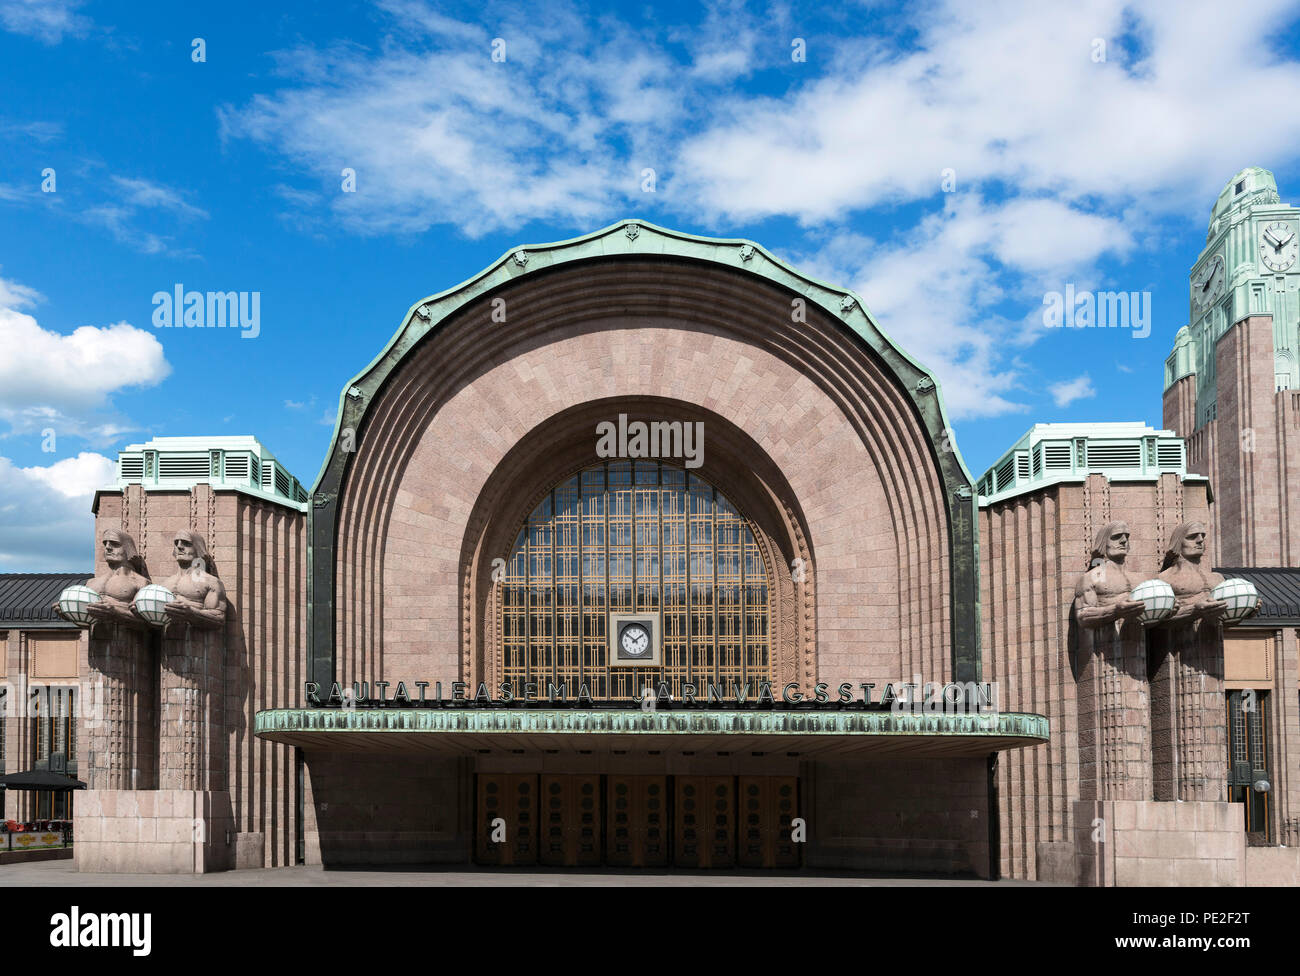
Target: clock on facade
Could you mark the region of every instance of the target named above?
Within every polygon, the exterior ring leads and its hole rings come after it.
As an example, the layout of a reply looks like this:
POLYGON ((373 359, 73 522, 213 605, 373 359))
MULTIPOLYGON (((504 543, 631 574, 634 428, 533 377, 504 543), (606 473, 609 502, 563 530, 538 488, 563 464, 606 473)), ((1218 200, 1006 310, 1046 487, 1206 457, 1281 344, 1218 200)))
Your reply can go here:
POLYGON ((661 664, 658 634, 658 617, 653 615, 625 613, 610 615, 610 666, 644 666, 657 667, 661 664))
POLYGON ((1285 271, 1295 264, 1300 246, 1295 228, 1285 221, 1273 221, 1263 228, 1260 241, 1261 263, 1270 270, 1277 272, 1285 271))
POLYGON ((1200 271, 1192 280, 1192 294, 1194 305, 1202 311, 1223 293, 1225 280, 1225 265, 1221 255, 1216 255, 1203 265, 1200 271))

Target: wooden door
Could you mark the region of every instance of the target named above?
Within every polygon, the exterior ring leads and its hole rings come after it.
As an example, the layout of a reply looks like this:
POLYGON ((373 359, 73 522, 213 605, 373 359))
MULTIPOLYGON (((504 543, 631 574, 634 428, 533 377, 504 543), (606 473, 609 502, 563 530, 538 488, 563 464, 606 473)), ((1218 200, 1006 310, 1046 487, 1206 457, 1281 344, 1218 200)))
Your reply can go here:
POLYGON ((792 840, 793 819, 797 816, 798 782, 796 777, 744 776, 739 778, 740 836, 740 863, 742 867, 763 868, 785 868, 798 867, 800 862, 800 846, 792 840))
POLYGON ((568 775, 548 774, 541 777, 541 828, 540 861, 545 865, 586 866, 600 865, 601 860, 601 827, 599 774, 568 775))
POLYGON ((607 779, 606 832, 606 863, 612 866, 647 867, 668 865, 667 796, 666 776, 610 774, 607 779))
POLYGON ((477 778, 476 860, 483 865, 527 865, 537 863, 538 833, 538 777, 534 774, 480 774, 477 778))
POLYGON ((675 780, 675 864, 680 867, 711 868, 733 867, 735 863, 735 821, 733 779, 729 776, 677 776, 675 780))

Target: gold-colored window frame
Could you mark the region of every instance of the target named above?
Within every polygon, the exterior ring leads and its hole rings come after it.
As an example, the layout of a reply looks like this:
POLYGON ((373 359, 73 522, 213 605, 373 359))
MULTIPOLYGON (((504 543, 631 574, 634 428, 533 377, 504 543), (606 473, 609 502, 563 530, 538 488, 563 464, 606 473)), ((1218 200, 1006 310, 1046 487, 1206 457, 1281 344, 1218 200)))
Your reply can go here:
POLYGON ((574 700, 584 684, 596 700, 632 700, 665 681, 674 700, 680 700, 688 683, 705 699, 711 685, 727 697, 747 684, 753 697, 761 681, 774 681, 769 571, 748 519, 713 485, 678 466, 658 461, 609 461, 585 468, 555 485, 523 522, 505 565, 500 599, 498 674, 521 695, 524 684, 534 682, 541 697, 563 684, 566 697, 574 700), (611 612, 651 613, 660 615, 661 666, 641 668, 609 668, 607 629, 611 612))

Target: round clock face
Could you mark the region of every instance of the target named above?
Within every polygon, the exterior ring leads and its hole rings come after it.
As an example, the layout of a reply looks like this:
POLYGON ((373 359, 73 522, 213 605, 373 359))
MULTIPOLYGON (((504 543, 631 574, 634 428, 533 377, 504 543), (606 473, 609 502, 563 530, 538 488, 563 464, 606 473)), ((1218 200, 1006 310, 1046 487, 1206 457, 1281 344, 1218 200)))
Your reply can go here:
POLYGON ((646 656, 650 649, 650 636, 645 627, 639 624, 632 624, 623 628, 620 637, 620 647, 628 657, 639 657, 646 656))
POLYGON ((1211 303, 1223 293, 1225 277, 1225 266, 1222 256, 1217 255, 1204 265, 1192 282, 1192 288, 1193 300, 1198 307, 1203 308, 1211 303))
POLYGON ((1295 264, 1300 246, 1295 229, 1285 221, 1274 221, 1263 229, 1260 242, 1261 262, 1270 270, 1280 272, 1288 269, 1295 264))

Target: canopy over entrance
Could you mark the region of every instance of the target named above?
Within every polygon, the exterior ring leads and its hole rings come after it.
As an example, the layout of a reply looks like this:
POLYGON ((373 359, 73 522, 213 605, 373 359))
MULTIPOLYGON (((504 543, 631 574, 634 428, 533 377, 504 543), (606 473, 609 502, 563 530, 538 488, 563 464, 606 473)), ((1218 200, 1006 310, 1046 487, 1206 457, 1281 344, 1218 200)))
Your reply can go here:
POLYGON ((469 708, 277 709, 257 713, 256 734, 264 739, 322 751, 478 754, 486 750, 506 753, 529 749, 566 753, 641 750, 787 754, 865 758, 975 756, 1045 743, 1050 733, 1044 716, 1016 713, 961 714, 842 711, 700 709, 644 712, 637 709, 512 709, 469 708))

